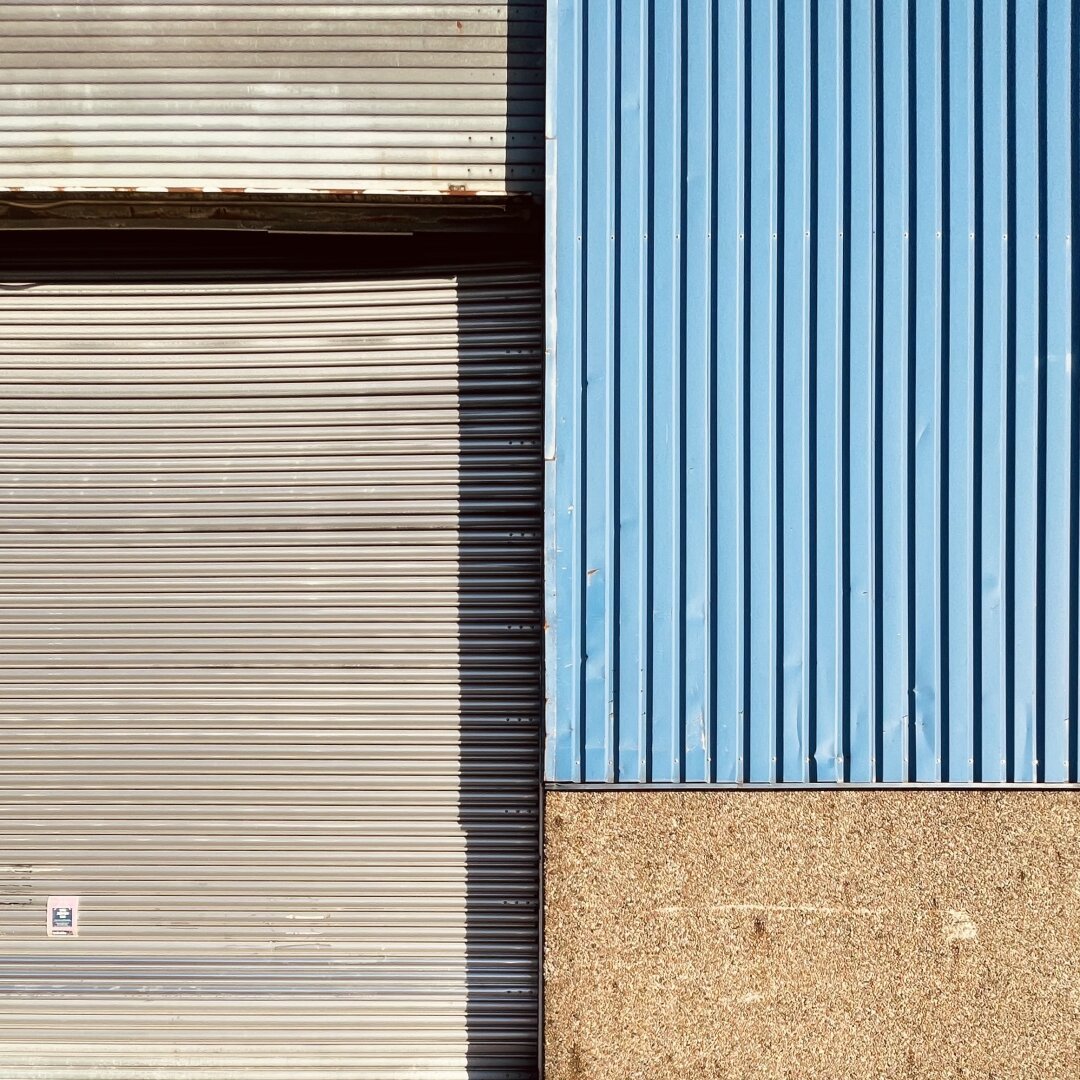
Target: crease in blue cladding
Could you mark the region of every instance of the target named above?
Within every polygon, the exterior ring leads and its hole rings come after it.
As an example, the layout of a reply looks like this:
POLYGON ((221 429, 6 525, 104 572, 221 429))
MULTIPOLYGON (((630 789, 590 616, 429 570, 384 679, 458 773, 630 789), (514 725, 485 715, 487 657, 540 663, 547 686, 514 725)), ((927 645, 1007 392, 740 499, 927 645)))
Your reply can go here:
POLYGON ((966 0, 883 0, 862 4, 805 0, 550 0, 548 46, 547 780, 574 783, 1076 783, 1078 779, 1078 585, 1080 574, 1080 348, 1080 14, 1070 0, 1025 3, 966 0))

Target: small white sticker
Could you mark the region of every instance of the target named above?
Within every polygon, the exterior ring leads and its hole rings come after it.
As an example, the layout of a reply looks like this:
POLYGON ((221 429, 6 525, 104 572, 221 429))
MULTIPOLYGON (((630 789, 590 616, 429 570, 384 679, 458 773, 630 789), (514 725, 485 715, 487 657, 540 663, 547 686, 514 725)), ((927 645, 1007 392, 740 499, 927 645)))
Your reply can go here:
POLYGON ((47 904, 47 934, 51 937, 78 937, 78 923, 79 897, 49 897, 47 904))

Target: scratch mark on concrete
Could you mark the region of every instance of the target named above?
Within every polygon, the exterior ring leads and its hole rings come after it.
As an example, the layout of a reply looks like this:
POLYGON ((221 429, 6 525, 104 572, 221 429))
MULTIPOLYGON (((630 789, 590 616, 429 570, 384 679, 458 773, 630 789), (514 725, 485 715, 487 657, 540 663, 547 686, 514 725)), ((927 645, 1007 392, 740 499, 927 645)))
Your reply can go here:
POLYGON ((948 909, 943 916, 942 932, 947 943, 977 940, 978 934, 976 925, 967 912, 962 909, 948 909))
POLYGON ((663 914, 675 914, 688 910, 729 911, 734 912, 766 912, 808 914, 838 916, 858 915, 862 916, 881 915, 889 913, 890 908, 854 907, 801 904, 791 905, 783 904, 732 903, 726 904, 663 907, 657 910, 663 914))

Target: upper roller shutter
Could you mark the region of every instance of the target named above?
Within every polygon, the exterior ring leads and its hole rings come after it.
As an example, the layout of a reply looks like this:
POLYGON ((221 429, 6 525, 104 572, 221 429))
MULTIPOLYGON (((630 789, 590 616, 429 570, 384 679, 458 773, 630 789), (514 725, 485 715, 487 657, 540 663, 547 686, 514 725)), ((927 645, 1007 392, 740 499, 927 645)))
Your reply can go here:
POLYGON ((533 273, 504 272, 342 281, 53 285, 0 290, 0 409, 4 502, 0 551, 0 1078, 136 1079, 533 1077, 537 1026, 539 603, 539 289, 533 273), (79 897, 79 937, 46 937, 46 901, 79 897))
POLYGON ((543 189, 543 0, 503 3, 293 0, 165 0, 153 3, 6 0, 0 7, 0 188, 172 189, 502 195, 543 189))

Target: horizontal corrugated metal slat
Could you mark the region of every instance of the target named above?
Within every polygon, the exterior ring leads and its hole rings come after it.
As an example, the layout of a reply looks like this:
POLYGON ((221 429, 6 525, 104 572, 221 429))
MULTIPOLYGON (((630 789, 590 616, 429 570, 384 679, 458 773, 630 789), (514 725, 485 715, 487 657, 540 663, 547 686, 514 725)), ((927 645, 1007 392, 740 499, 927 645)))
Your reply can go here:
POLYGON ((0 7, 0 190, 85 188, 106 190, 159 189, 447 194, 463 190, 482 195, 539 194, 543 185, 543 0, 506 4, 444 3, 232 3, 91 4, 59 0, 52 3, 6 3, 0 7))
POLYGON ((0 499, 0 665, 3 742, 0 769, 0 1077, 82 1078, 523 1077, 536 1075, 537 994, 540 551, 540 307, 537 275, 513 271, 345 281, 26 286, 0 294, 0 499), (46 897, 81 897, 79 938, 45 938, 46 897))
POLYGON ((898 0, 881 4, 554 1, 549 16, 549 345, 552 358, 547 436, 547 778, 568 783, 1073 782, 1080 780, 1080 379, 1074 363, 1080 332, 1076 231, 1080 220, 1080 14, 1069 0, 1022 4, 898 0))

